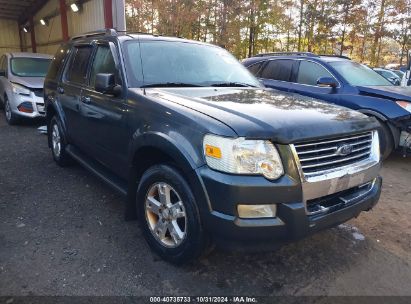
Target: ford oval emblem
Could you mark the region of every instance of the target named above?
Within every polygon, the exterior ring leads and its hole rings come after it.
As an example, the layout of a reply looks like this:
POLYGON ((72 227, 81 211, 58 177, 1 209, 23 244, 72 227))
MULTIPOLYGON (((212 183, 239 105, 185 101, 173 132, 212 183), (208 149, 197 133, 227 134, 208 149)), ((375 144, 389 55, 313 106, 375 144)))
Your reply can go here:
POLYGON ((347 144, 344 144, 340 145, 337 149, 336 154, 338 155, 345 156, 351 153, 353 149, 353 147, 351 145, 347 144))

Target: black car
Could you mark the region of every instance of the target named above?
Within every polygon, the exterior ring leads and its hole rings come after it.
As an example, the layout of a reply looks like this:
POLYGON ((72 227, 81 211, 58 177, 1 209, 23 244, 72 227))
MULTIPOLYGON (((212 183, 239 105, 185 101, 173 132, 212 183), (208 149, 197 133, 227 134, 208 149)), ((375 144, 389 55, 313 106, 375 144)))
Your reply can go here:
POLYGON ((374 206, 378 201, 381 186, 377 125, 376 120, 353 111, 296 95, 266 89, 229 53, 218 47, 194 41, 150 35, 118 33, 114 29, 75 37, 57 52, 45 81, 45 94, 49 144, 54 160, 61 166, 67 165, 74 159, 121 193, 126 197, 126 219, 139 218, 147 242, 162 258, 175 263, 182 263, 198 256, 213 244, 257 250, 278 245, 345 221, 374 206))
POLYGON ((356 110, 373 117, 377 118, 380 124, 380 134, 381 154, 386 159, 394 149, 401 148, 405 151, 411 147, 411 88, 395 86, 376 72, 364 65, 355 62, 344 56, 318 55, 311 53, 286 53, 271 53, 261 54, 244 60, 243 64, 257 77, 261 79, 262 83, 267 87, 288 92, 292 92, 319 99, 356 110))

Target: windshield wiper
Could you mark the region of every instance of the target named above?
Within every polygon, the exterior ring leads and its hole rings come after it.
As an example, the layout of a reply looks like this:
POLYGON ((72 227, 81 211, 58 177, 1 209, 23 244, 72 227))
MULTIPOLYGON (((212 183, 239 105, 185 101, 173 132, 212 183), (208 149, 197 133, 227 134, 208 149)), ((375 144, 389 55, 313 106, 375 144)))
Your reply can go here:
POLYGON ((221 82, 219 83, 214 83, 210 84, 210 86, 215 87, 257 87, 257 86, 245 83, 237 82, 221 82))
POLYGON ((157 83, 147 84, 140 87, 145 88, 163 87, 201 87, 201 85, 194 84, 190 83, 174 82, 167 82, 163 83, 157 83))

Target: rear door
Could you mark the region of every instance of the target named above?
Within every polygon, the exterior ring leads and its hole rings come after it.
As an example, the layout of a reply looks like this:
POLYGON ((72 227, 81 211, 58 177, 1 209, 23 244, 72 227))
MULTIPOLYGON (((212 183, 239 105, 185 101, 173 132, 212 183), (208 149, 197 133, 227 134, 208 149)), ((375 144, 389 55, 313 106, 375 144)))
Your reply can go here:
POLYGON ((91 56, 93 50, 93 46, 89 44, 81 44, 73 47, 71 56, 69 61, 65 68, 61 82, 57 89, 58 98, 60 102, 64 112, 68 135, 70 140, 77 146, 80 148, 86 148, 87 140, 83 135, 84 131, 81 126, 80 113, 80 102, 81 94, 87 80, 87 73, 91 56))
POLYGON ((128 173, 127 168, 127 154, 129 134, 127 122, 127 114, 124 93, 117 96, 110 94, 104 94, 95 90, 96 75, 100 73, 114 74, 116 84, 124 88, 123 76, 117 63, 119 59, 117 51, 113 42, 102 41, 97 44, 90 70, 88 86, 83 89, 81 100, 81 113, 84 127, 82 131, 84 137, 88 140, 89 148, 95 158, 119 175, 124 177, 124 173, 128 173))
POLYGON ((295 61, 290 59, 275 59, 273 60, 269 60, 259 71, 257 76, 263 84, 267 87, 276 89, 284 91, 289 91, 290 87, 290 82, 293 71, 293 68, 295 61))
POLYGON ((304 95, 320 99, 333 102, 337 102, 339 98, 338 94, 341 89, 341 85, 333 74, 329 71, 322 65, 316 62, 307 60, 299 60, 299 65, 290 91, 304 95), (322 77, 331 77, 335 79, 339 84, 337 88, 325 87, 321 87, 317 85, 317 80, 322 77))

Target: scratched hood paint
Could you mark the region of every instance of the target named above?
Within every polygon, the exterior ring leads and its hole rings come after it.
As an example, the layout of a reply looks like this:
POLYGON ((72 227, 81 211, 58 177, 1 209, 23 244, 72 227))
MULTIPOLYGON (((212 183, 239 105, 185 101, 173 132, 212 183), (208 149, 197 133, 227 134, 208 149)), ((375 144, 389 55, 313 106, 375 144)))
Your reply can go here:
POLYGON ((341 107, 324 103, 314 99, 295 94, 290 94, 269 89, 253 88, 159 88, 146 90, 147 95, 165 99, 180 104, 214 118, 224 123, 234 130, 238 135, 251 138, 269 138, 279 143, 288 143, 320 138, 337 136, 350 133, 367 131, 378 127, 375 120, 357 112, 341 107))

